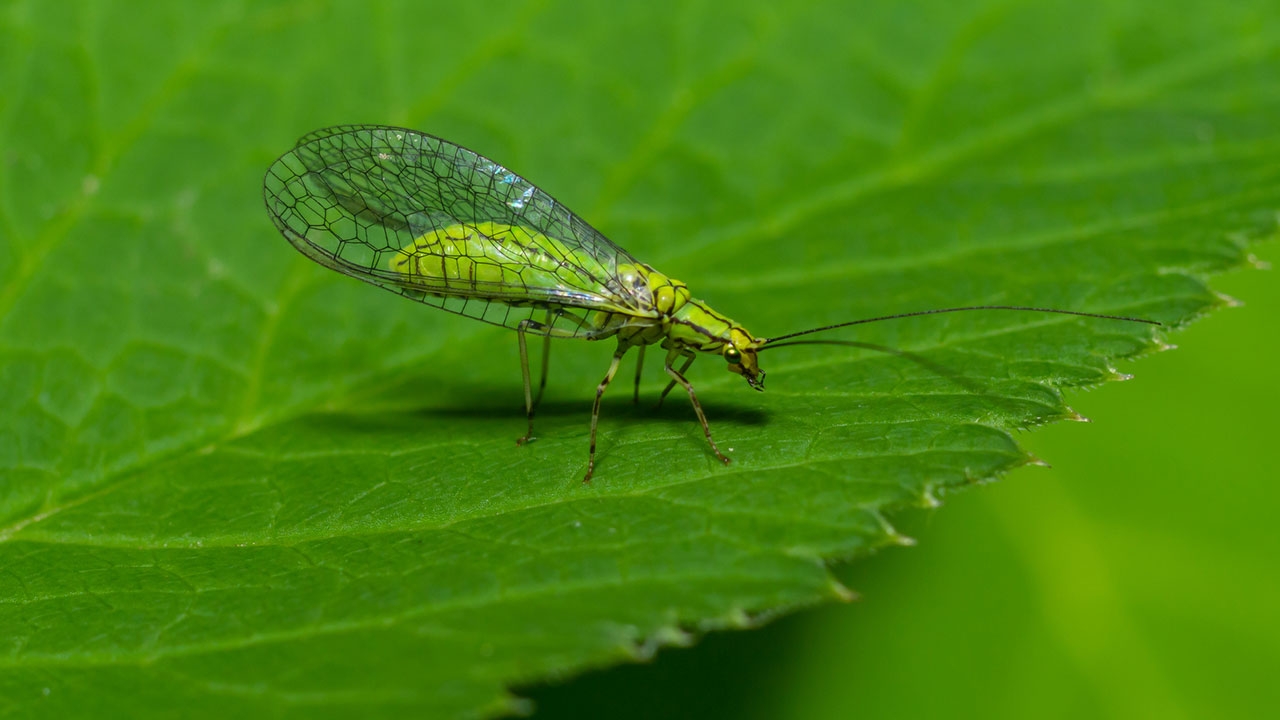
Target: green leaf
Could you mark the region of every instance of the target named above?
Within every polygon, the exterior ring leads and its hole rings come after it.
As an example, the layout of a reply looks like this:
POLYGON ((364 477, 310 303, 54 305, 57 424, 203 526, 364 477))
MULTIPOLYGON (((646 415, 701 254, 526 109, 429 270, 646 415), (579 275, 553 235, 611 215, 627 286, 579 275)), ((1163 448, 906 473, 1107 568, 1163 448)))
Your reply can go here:
POLYGON ((1206 286, 1207 275, 1243 264, 1250 241, 1274 233, 1280 170, 1273 85, 1280 63, 1274 4, 1065 3, 808 6, 618 8, 611 4, 221 4, 129 6, 30 2, 4 6, 0 28, 0 442, 0 713, 51 717, 492 715, 521 706, 503 687, 641 657, 707 629, 746 626, 788 609, 849 596, 827 566, 903 540, 885 517, 1032 461, 1009 432, 1073 416, 1060 391, 1119 378, 1113 362, 1162 347, 1159 334, 1141 325, 1021 313, 964 313, 869 325, 837 336, 884 348, 809 345, 763 355, 769 391, 759 395, 706 359, 690 373, 730 467, 715 462, 684 399, 651 409, 664 380, 651 366, 635 408, 622 381, 604 401, 596 479, 582 486, 590 399, 612 349, 605 344, 557 343, 535 445, 515 447, 525 420, 513 334, 415 305, 310 264, 276 234, 261 204, 261 173, 299 134, 340 121, 412 125, 473 148, 529 177, 645 262, 689 282, 696 295, 764 337, 870 315, 967 304, 1027 304, 1150 317, 1175 327, 1226 302, 1206 286))

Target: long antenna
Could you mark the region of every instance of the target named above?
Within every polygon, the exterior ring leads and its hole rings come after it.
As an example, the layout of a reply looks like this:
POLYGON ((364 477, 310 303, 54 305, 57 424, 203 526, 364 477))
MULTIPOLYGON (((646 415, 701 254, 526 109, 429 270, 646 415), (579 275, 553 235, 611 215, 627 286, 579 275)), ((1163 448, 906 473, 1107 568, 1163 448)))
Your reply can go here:
POLYGON ((1142 323, 1159 326, 1164 325, 1157 321, 1141 318, 1037 307, 1000 305, 984 305, 924 310, 855 320, 825 326, 765 339, 761 341, 761 350, 767 349, 773 342, 824 331, 851 326, 895 319, 937 314, 967 311, 999 310, 1050 313, 1111 320, 1142 323))

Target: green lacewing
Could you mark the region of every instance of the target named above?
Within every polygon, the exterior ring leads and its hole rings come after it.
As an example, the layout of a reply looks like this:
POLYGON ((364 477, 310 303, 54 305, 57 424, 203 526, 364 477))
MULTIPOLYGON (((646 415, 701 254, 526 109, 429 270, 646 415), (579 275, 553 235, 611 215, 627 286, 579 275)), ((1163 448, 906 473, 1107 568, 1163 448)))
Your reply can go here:
POLYGON ((541 189, 491 159, 440 138, 408 129, 374 125, 349 125, 322 129, 304 136, 269 168, 264 179, 264 199, 274 224, 298 251, 324 266, 437 308, 516 330, 528 426, 518 445, 533 441, 533 415, 545 388, 551 338, 617 339, 617 349, 597 389, 591 415, 589 450, 584 482, 593 476, 601 396, 616 374, 624 354, 637 347, 636 394, 646 346, 659 345, 666 353, 662 366, 670 379, 659 401, 678 384, 686 391, 713 454, 726 465, 731 461, 716 445, 697 395, 685 375, 698 353, 716 354, 754 390, 763 390, 765 374, 758 365, 758 354, 797 336, 886 319, 971 310, 1013 310, 1056 313, 1160 325, 1146 319, 1045 308, 991 305, 934 309, 850 321, 763 339, 691 295, 687 285, 634 258, 541 189), (530 381, 527 336, 544 337, 540 382, 535 397, 530 381))

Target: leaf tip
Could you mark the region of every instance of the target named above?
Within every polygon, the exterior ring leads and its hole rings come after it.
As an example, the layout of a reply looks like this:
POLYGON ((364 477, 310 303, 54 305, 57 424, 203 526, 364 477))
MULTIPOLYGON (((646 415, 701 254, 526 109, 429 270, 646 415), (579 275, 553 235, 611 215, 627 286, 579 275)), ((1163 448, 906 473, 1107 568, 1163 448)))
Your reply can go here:
POLYGON ((1049 468, 1053 467, 1048 462, 1031 453, 1027 453, 1025 461, 1026 465, 1031 466, 1049 468))
POLYGON ((926 508, 933 509, 941 507, 942 503, 934 491, 934 486, 931 484, 927 484, 922 488, 921 495, 921 505, 926 508))
POLYGON ((830 588, 834 597, 839 601, 844 602, 853 602, 860 599, 860 595, 856 592, 846 586, 833 577, 831 580, 830 588))
POLYGON ((918 542, 912 537, 904 535, 895 532, 890 535, 890 542, 895 545, 903 547, 914 547, 918 542))
POLYGON ((501 716, 526 717, 533 715, 535 709, 535 705, 532 701, 528 699, 510 695, 505 695, 497 704, 497 709, 501 714, 501 716))
POLYGON ((728 626, 737 629, 749 629, 754 627, 758 624, 754 618, 742 608, 734 608, 726 615, 725 620, 728 626))
POLYGON ((1092 421, 1088 418, 1080 414, 1075 410, 1071 408, 1067 408, 1067 412, 1065 416, 1065 419, 1072 422, 1091 423, 1092 421))
POLYGON ((1241 307, 1245 304, 1240 300, 1220 292, 1215 291, 1214 294, 1218 303, 1219 307, 1234 308, 1241 307))
POLYGON ((651 661, 662 647, 688 647, 693 645, 694 639, 692 635, 676 625, 664 625, 658 627, 651 633, 638 642, 624 642, 622 646, 629 657, 635 661, 644 662, 651 661))

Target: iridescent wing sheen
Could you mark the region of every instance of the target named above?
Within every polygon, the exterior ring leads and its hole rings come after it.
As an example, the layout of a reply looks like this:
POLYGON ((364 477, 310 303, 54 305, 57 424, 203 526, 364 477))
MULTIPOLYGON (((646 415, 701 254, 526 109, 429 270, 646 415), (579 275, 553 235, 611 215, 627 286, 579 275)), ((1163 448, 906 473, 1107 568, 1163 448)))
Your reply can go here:
POLYGON ((619 278, 619 266, 638 265, 638 261, 546 193, 504 167, 472 151, 436 137, 406 129, 381 126, 338 126, 309 133, 270 167, 264 179, 264 200, 276 226, 298 250, 322 265, 435 307, 514 329, 526 318, 542 322, 550 318, 561 334, 590 335, 599 332, 586 318, 595 310, 642 317, 652 317, 651 298, 640 288, 619 278), (458 225, 475 226, 486 222, 531 229, 541 265, 555 267, 555 284, 537 280, 533 265, 522 267, 520 257, 486 255, 469 259, 474 262, 500 264, 502 281, 430 282, 419 276, 393 269, 391 260, 421 237, 458 225))

